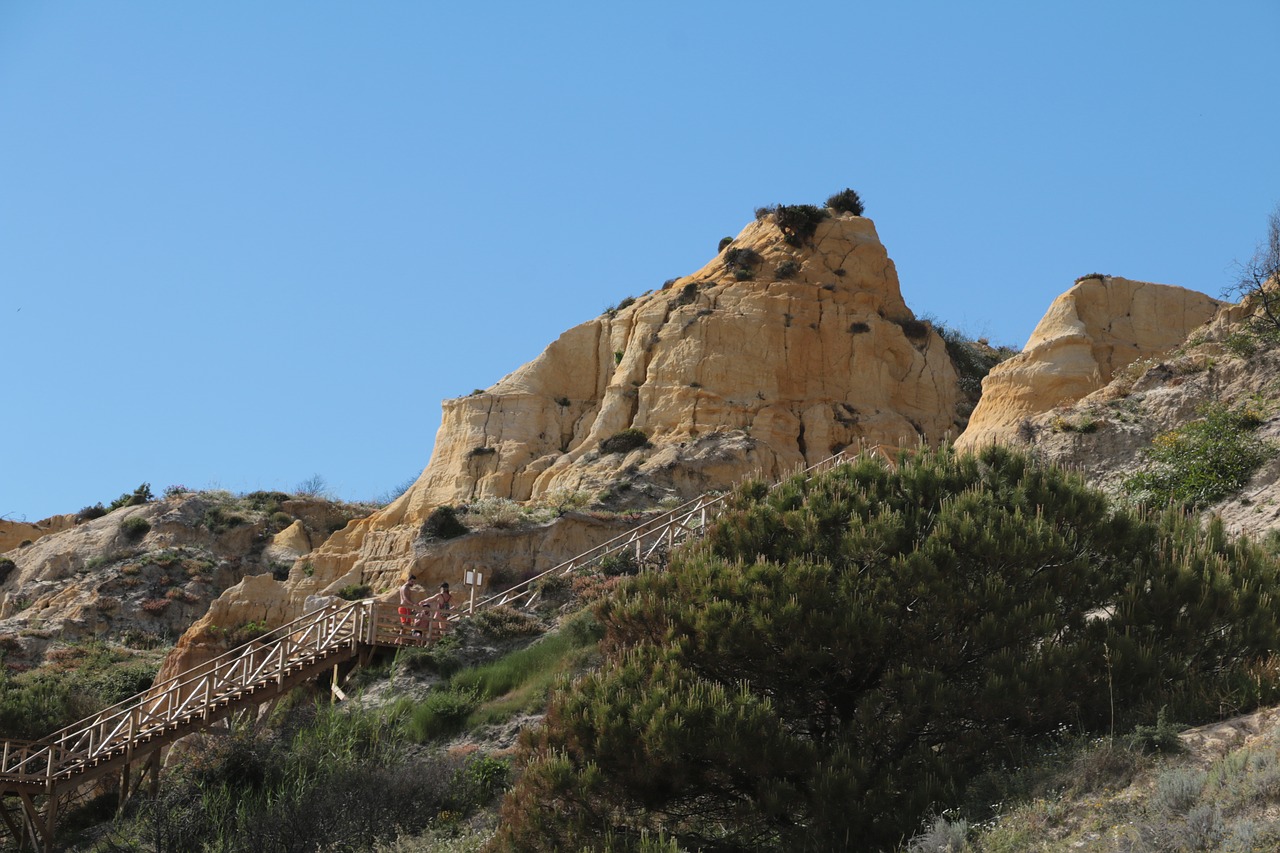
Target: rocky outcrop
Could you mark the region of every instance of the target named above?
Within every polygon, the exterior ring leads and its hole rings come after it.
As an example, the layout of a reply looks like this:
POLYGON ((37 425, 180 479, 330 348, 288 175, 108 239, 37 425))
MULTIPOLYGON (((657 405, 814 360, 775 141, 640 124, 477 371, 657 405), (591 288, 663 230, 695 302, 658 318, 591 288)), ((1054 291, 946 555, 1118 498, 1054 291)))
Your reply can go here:
POLYGON ((654 494, 689 496, 754 472, 771 478, 857 443, 937 442, 956 429, 957 379, 940 337, 916 319, 902 300, 894 267, 869 219, 844 214, 819 224, 810 246, 790 246, 771 217, 752 223, 715 259, 698 271, 561 335, 543 354, 482 393, 447 401, 430 465, 404 499, 387 514, 416 519, 432 506, 493 496, 523 501, 557 490, 599 490, 624 480, 650 486, 654 494), (652 446, 628 452, 609 452, 606 440, 625 429, 642 430, 652 446))
POLYGON ((996 366, 984 380, 982 396, 956 446, 960 449, 972 449, 993 443, 1018 443, 1020 426, 1031 417, 1077 401, 1111 382, 1122 369, 1137 361, 1159 355, 1181 344, 1192 330, 1210 321, 1223 303, 1190 289, 1097 275, 1080 281, 1053 302, 1020 354, 996 366))
POLYGON ((159 501, 119 508, 101 517, 75 524, 73 516, 59 516, 69 524, 32 542, 4 553, 5 569, 0 581, 0 637, 6 641, 6 664, 38 665, 51 645, 91 638, 151 646, 171 642, 207 611, 211 602, 246 575, 283 576, 293 565, 299 541, 320 541, 354 514, 352 508, 328 502, 261 493, 251 498, 238 498, 223 492, 178 494, 159 501))
POLYGON ((14 549, 32 544, 44 536, 74 527, 76 523, 76 515, 58 515, 33 523, 0 519, 0 554, 14 549))
POLYGON ((287 582, 269 592, 256 579, 232 590, 188 636, 166 670, 173 671, 214 653, 209 625, 266 618, 273 623, 300 615, 308 597, 358 583, 386 593, 408 574, 428 584, 460 580, 464 566, 489 566, 486 587, 555 564, 620 532, 621 527, 571 515, 524 532, 490 531, 439 544, 424 541, 421 526, 436 507, 482 500, 554 501, 557 495, 580 494, 613 509, 645 507, 726 487, 751 474, 773 479, 850 446, 937 442, 955 433, 961 397, 955 370, 940 335, 915 317, 902 300, 895 269, 869 218, 832 215, 807 239, 788 239, 771 215, 751 223, 705 267, 565 332, 537 358, 483 392, 446 402, 431 461, 413 487, 390 506, 341 530, 296 564, 287 582), (617 450, 609 440, 629 429, 637 443, 617 450))

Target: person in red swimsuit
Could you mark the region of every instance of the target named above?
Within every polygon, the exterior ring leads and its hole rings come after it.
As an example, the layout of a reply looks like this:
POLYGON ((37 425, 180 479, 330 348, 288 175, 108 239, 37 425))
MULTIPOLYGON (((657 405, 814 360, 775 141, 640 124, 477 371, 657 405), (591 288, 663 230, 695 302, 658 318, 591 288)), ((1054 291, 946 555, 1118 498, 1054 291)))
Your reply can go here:
MULTIPOLYGON (((419 608, 413 596, 414 590, 422 589, 411 574, 399 589, 399 605, 398 610, 402 631, 408 631, 418 619, 419 608)), ((420 636, 421 632, 415 628, 411 631, 414 636, 420 636)))

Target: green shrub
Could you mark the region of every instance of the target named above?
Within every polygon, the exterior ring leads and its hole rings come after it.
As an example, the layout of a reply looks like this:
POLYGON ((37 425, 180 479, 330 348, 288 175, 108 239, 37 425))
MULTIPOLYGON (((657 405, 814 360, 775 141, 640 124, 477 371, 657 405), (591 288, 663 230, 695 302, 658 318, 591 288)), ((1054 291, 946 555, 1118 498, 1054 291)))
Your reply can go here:
POLYGON ((141 539, 151 529, 151 525, 145 518, 138 516, 133 516, 121 522, 119 526, 120 532, 128 539, 134 541, 141 539))
POLYGON ((826 210, 812 205, 778 205, 772 213, 775 222, 784 234, 784 239, 789 245, 800 247, 810 242, 819 224, 830 216, 826 210))
POLYGON ((1122 486, 1131 500, 1147 505, 1180 504, 1190 509, 1213 504, 1239 491, 1262 464, 1275 453, 1275 447, 1254 434, 1263 419, 1257 407, 1243 406, 1231 408, 1222 403, 1212 403, 1201 407, 1198 419, 1156 437, 1144 452, 1146 469, 1128 478, 1122 486))
POLYGON ((747 280, 754 276, 755 268, 761 263, 762 258, 755 250, 745 247, 729 248, 723 255, 723 262, 726 268, 739 280, 747 280))
POLYGON ((457 511, 452 505, 441 505, 432 510, 421 526, 421 535, 428 540, 442 540, 454 538, 464 535, 471 531, 457 518, 457 511))
POLYGON ((1055 431, 1068 433, 1089 434, 1096 432, 1101 424, 1097 419, 1087 416, 1072 420, 1058 415, 1052 422, 1052 426, 1055 431))
POLYGON ((1126 740, 1128 747, 1144 754, 1175 754, 1186 751, 1179 734, 1183 727, 1169 721, 1166 714, 1166 709, 1162 707, 1158 713, 1156 721, 1153 725, 1138 724, 1126 740))
POLYGON ((1248 331, 1238 330, 1228 335, 1222 342, 1223 347, 1231 354, 1243 359, 1248 359, 1257 353, 1259 347, 1257 336, 1248 331))
POLYGON ((268 513, 275 513, 279 511, 283 503, 292 499, 292 496, 286 493, 275 491, 255 491, 245 495, 244 500, 251 509, 268 513))
POLYGON ((76 515, 76 522, 81 523, 105 516, 109 512, 100 501, 98 504, 82 507, 76 515))
POLYGON ((109 510, 113 510, 123 507, 141 505, 154 500, 149 483, 143 483, 131 493, 125 493, 110 503, 109 510))
POLYGON ((914 319, 895 319, 893 322, 900 327, 907 338, 917 340, 923 339, 928 336, 930 325, 926 322, 914 319))
POLYGON ((669 307, 673 309, 690 304, 696 300, 698 292, 698 282, 694 281, 684 285, 675 299, 670 302, 669 307))
POLYGON ((871 331, 871 327, 868 323, 860 321, 856 321, 850 324, 849 331, 852 334, 863 334, 871 331))
POLYGON ((795 276, 800 270, 800 264, 792 259, 786 259, 779 263, 775 271, 775 277, 779 280, 786 280, 795 276))
MULTIPOLYGON (((995 365, 1006 359, 1012 354, 1012 350, 1007 348, 991 348, 983 339, 977 342, 972 341, 959 332, 941 323, 933 322, 932 325, 943 340, 949 357, 955 370, 959 377, 961 390, 972 404, 976 404, 981 395, 982 381, 995 365)), ((926 333, 920 332, 915 337, 921 337, 926 333)))
POLYGON ((358 601, 366 599, 372 596, 372 589, 370 585, 366 584, 351 584, 343 587, 336 593, 339 598, 350 601, 358 601))
POLYGON ((225 630, 225 641, 228 648, 237 648, 270 632, 266 622, 250 620, 225 630))
POLYGON ((633 575, 638 573, 639 569, 634 552, 630 550, 623 550, 602 557, 597 563, 598 570, 608 576, 633 575))
POLYGON ((246 519, 241 515, 224 507, 215 505, 205 509, 201 522, 206 529, 215 534, 220 534, 232 528, 246 523, 246 519))
POLYGON ((722 253, 725 248, 729 246, 734 242, 734 237, 727 236, 722 238, 719 242, 717 251, 722 253))
POLYGON ((479 702, 475 691, 449 689, 433 689, 424 701, 415 707, 406 724, 410 737, 417 742, 424 743, 461 731, 466 720, 479 702))
POLYGON ((854 189, 847 188, 827 198, 826 204, 827 207, 839 213, 847 212, 861 217, 864 212, 864 205, 858 193, 854 189))
POLYGON ((620 453, 627 453, 638 448, 649 446, 648 436, 644 431, 637 428, 627 428, 600 442, 600 451, 605 454, 620 453))
MULTIPOLYGON (((615 831, 665 831, 688 849, 846 849, 851 837, 865 850, 892 848, 931 811, 961 798, 970 779, 1017 760, 1067 727, 1097 734, 1149 718, 1164 704, 1171 715, 1194 722, 1239 711, 1240 687, 1280 642, 1280 614, 1268 594, 1280 584, 1280 566, 1257 546, 1176 512, 1144 517, 1114 504, 1076 477, 1000 447, 965 457, 945 449, 900 455, 896 469, 865 458, 806 480, 797 477, 758 497, 739 493, 698 545, 674 554, 668 572, 640 574, 598 605, 604 663, 552 697, 543 725, 523 741, 524 774, 506 798, 497 843, 501 849, 581 849, 599 844, 601 814, 609 814, 615 831)), ((1263 692, 1277 693, 1274 674, 1263 692)))
POLYGON ((522 611, 506 606, 500 606, 484 610, 471 619, 471 624, 482 634, 492 639, 499 640, 522 636, 526 637, 543 633, 543 629, 536 617, 522 611))
POLYGON ((7 579, 17 568, 15 561, 10 558, 0 558, 0 584, 3 584, 7 579))

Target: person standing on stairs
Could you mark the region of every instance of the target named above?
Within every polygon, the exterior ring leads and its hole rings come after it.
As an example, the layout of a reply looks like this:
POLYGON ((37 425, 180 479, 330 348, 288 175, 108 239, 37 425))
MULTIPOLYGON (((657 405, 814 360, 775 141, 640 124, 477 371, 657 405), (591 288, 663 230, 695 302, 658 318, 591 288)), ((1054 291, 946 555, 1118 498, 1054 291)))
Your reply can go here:
POLYGON ((422 589, 416 581, 410 573, 399 591, 399 601, 398 612, 400 619, 402 634, 412 629, 412 636, 421 636, 421 632, 416 626, 420 618, 421 612, 419 605, 415 600, 414 591, 422 589))

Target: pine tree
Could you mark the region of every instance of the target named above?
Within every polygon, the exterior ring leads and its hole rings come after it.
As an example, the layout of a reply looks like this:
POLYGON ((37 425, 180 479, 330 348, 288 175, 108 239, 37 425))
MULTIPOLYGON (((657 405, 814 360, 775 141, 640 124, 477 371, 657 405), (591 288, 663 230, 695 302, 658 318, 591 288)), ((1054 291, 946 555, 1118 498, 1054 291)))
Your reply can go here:
POLYGON ((1231 701, 1257 700, 1241 691, 1249 665, 1278 646, 1280 634, 1270 596, 1276 581, 1276 563, 1246 541, 1229 541, 1218 524, 1203 534, 1192 519, 1175 513, 1143 518, 1116 507, 1077 478, 1002 448, 962 457, 945 449, 901 457, 895 470, 869 459, 767 491, 758 482, 744 486, 705 540, 678 553, 668 572, 635 577, 597 612, 605 629, 603 666, 554 698, 543 726, 523 739, 524 775, 506 802, 496 849, 551 850, 594 848, 607 831, 614 849, 659 830, 686 848, 726 850, 814 850, 891 848, 931 809, 956 797, 969 777, 1067 726, 1105 731, 1116 702, 1124 721, 1137 722, 1171 701, 1186 720, 1231 701))

